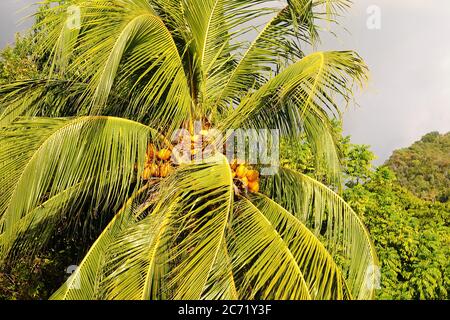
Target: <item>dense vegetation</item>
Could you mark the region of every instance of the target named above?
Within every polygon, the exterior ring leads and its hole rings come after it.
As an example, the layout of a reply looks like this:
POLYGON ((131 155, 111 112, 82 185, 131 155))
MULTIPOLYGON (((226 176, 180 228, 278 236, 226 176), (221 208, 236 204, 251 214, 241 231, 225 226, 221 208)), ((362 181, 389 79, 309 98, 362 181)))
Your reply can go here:
POLYGON ((437 132, 431 132, 425 136, 419 141, 407 148, 395 151, 386 163, 396 174, 399 183, 406 188, 422 199, 431 201, 448 202, 450 198, 450 132, 445 134, 440 134, 437 132))
MULTIPOLYGON (((385 166, 375 168, 371 165, 375 157, 366 145, 355 145, 350 142, 350 137, 340 138, 339 146, 344 156, 343 167, 346 183, 343 197, 362 218, 369 230, 376 246, 381 264, 381 288, 377 292, 377 299, 450 299, 450 205, 420 199, 400 183, 392 170, 385 166)), ((318 174, 309 164, 314 162, 314 158, 307 143, 302 143, 284 149, 283 160, 288 165, 312 175, 318 174)), ((337 124, 334 131, 339 135, 341 130, 337 124)), ((442 168, 435 168, 437 176, 442 168)), ((430 172, 424 164, 424 171, 430 172)), ((435 133, 426 136, 436 137, 435 133)), ((448 160, 448 154, 442 158, 448 160)), ((399 151, 394 151, 394 156, 399 151)))
POLYGON ((36 62, 32 55, 32 49, 33 45, 31 36, 26 37, 18 35, 14 46, 8 46, 0 52, 0 84, 5 84, 17 80, 36 78, 39 74, 36 62))
POLYGON ((16 34, 14 44, 9 44, 0 50, 0 85, 28 79, 37 79, 42 77, 48 61, 48 54, 37 54, 36 37, 40 31, 38 25, 43 18, 45 10, 48 6, 42 5, 37 9, 37 13, 35 15, 35 24, 27 31, 22 34, 16 34))
MULTIPOLYGON (((345 188, 341 189, 338 182, 328 180, 326 166, 319 164, 324 159, 318 159, 314 147, 304 134, 296 139, 285 139, 282 144, 282 165, 304 173, 321 181, 340 193, 361 218, 370 230, 381 264, 381 289, 377 291, 377 299, 450 299, 450 205, 426 200, 448 201, 449 183, 449 135, 430 134, 409 148, 394 152, 386 167, 372 168, 373 155, 368 146, 351 144, 350 137, 343 137, 339 124, 334 122, 334 134, 341 157, 345 188), (415 197, 409 190, 422 198, 415 197)), ((66 268, 82 259, 87 249, 107 223, 107 219, 101 220, 95 219, 95 229, 86 231, 86 226, 79 227, 76 232, 67 232, 69 228, 61 223, 58 231, 43 250, 25 260, 20 260, 8 269, 0 271, 0 299, 46 299, 53 293, 67 276, 66 268)), ((45 64, 34 58, 35 44, 32 36, 19 38, 15 46, 3 50, 0 54, 0 83, 9 83, 16 80, 33 79, 45 76, 45 64)))
POLYGON ((450 299, 450 205, 429 202, 419 199, 397 183, 394 173, 385 167, 380 167, 372 174, 367 182, 345 190, 344 197, 355 210, 362 216, 363 220, 369 229, 374 240, 381 263, 381 289, 376 296, 381 299, 450 299))

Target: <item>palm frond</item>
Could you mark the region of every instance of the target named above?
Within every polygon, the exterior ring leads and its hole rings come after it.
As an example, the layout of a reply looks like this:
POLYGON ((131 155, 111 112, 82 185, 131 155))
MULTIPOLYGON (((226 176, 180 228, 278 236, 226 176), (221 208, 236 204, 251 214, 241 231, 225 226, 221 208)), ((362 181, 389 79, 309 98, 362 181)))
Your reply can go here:
POLYGON ((233 258, 234 273, 242 275, 238 282, 238 293, 243 299, 306 300, 311 299, 311 295, 303 273, 288 245, 263 213, 247 198, 243 198, 235 204, 235 211, 232 226, 232 231, 230 245, 230 253, 233 258))
POLYGON ((47 14, 39 25, 46 30, 51 30, 46 38, 40 38, 38 43, 42 50, 52 50, 54 72, 65 74, 74 81, 89 84, 78 103, 78 115, 105 115, 112 90, 126 91, 129 102, 127 108, 115 113, 137 120, 146 120, 149 124, 162 130, 177 129, 183 121, 189 119, 191 110, 190 92, 181 57, 171 32, 147 1, 112 1, 75 1, 81 12, 81 28, 76 37, 71 37, 72 44, 60 44, 61 35, 58 26, 65 29, 66 15, 61 13, 72 3, 67 3, 48 9, 52 14, 47 14), (73 47, 69 57, 60 55, 58 46, 73 47), (61 64, 66 65, 62 70, 61 64))
POLYGON ((234 192, 232 186, 231 174, 225 157, 219 157, 218 161, 206 164, 183 167, 174 172, 160 188, 161 193, 153 210, 146 218, 122 232, 108 252, 110 262, 105 268, 107 276, 102 284, 108 299, 152 299, 163 298, 186 299, 199 299, 203 296, 217 295, 217 289, 208 287, 208 280, 218 275, 217 266, 219 259, 223 259, 223 246, 225 242, 225 231, 231 214, 234 192))
MULTIPOLYGON (((44 248, 54 234, 57 227, 66 217, 66 208, 70 207, 72 212, 76 212, 79 206, 75 204, 76 195, 82 190, 80 183, 53 196, 30 211, 16 223, 0 234, 0 250, 1 256, 0 263, 7 265, 15 262, 16 258, 38 254, 40 249, 44 248)), ((70 219, 74 220, 73 215, 70 219)))
POLYGON ((263 189, 265 193, 305 224, 319 238, 324 240, 324 245, 334 258, 339 260, 339 265, 346 280, 352 297, 358 299, 369 299, 373 298, 376 280, 369 271, 378 266, 378 260, 368 232, 359 217, 343 199, 328 187, 306 175, 281 167, 279 174, 269 178, 263 189))
POLYGON ((298 219, 274 201, 263 195, 259 194, 252 199, 257 207, 266 217, 278 232, 280 236, 287 245, 295 258, 303 274, 309 290, 311 297, 316 300, 334 300, 347 299, 351 298, 345 279, 338 265, 319 239, 298 219))
MULTIPOLYGON (((217 105, 224 104, 229 105, 231 101, 237 102, 240 97, 252 88, 257 88, 261 85, 274 73, 285 65, 304 57, 304 48, 315 43, 318 38, 319 21, 323 20, 333 21, 337 14, 349 6, 349 0, 293 0, 281 3, 281 7, 275 6, 269 1, 260 1, 253 4, 263 6, 272 5, 272 10, 269 21, 259 30, 253 40, 247 46, 243 43, 239 44, 240 49, 245 48, 244 52, 237 55, 235 65, 227 72, 221 72, 222 78, 208 87, 214 88, 213 99, 217 105)), ((260 20, 265 15, 261 14, 251 18, 260 20)), ((250 28, 248 33, 253 33, 255 28, 250 28)))
POLYGON ((117 235, 135 221, 137 217, 148 208, 149 203, 140 204, 137 200, 141 194, 148 190, 149 185, 145 185, 132 196, 128 200, 123 207, 114 217, 100 235, 80 263, 78 267, 68 280, 52 295, 50 299, 57 300, 89 300, 101 298, 100 283, 102 279, 102 273, 103 267, 107 262, 107 254, 108 249, 116 239, 117 235))
POLYGON ((237 108, 224 120, 221 128, 271 128, 280 130, 281 134, 296 138, 302 132, 304 132, 314 151, 319 163, 324 163, 333 180, 337 180, 340 166, 331 123, 331 118, 340 116, 340 108, 334 103, 336 96, 340 99, 349 100, 352 96, 352 89, 355 83, 361 85, 366 78, 367 68, 359 56, 353 52, 317 52, 309 55, 286 68, 256 91, 248 93, 237 108))
POLYGON ((56 79, 36 79, 14 82, 0 86, 0 128, 8 125, 20 117, 27 116, 52 116, 56 117, 74 115, 78 113, 76 106, 76 101, 81 97, 87 86, 82 83, 75 83, 68 80, 56 79))
POLYGON ((206 289, 201 298, 205 300, 239 300, 240 298, 236 282, 236 276, 233 269, 232 258, 227 243, 223 242, 217 254, 216 260, 211 270, 209 279, 206 285, 206 289))
POLYGON ((51 216, 55 214, 55 210, 71 209, 63 205, 68 203, 68 197, 75 197, 79 203, 88 202, 90 206, 100 210, 105 202, 111 207, 120 206, 129 194, 142 183, 140 176, 144 169, 145 155, 148 143, 162 144, 158 134, 152 129, 144 125, 124 119, 108 117, 85 117, 73 119, 45 118, 24 119, 0 130, 0 138, 2 142, 0 149, 0 187, 4 190, 0 195, 0 222, 2 238, 6 243, 13 243, 19 227, 29 220, 45 220, 46 215, 51 216))

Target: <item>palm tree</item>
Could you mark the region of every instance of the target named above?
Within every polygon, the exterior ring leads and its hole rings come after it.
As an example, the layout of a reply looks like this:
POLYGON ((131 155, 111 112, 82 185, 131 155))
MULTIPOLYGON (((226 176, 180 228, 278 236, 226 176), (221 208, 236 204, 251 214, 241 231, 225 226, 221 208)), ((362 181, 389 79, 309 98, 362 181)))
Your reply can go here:
MULTIPOLYGON (((16 82, 1 87, 0 115, 0 248, 2 263, 7 264, 43 248, 60 225, 114 212, 113 217, 87 252, 78 269, 51 298, 61 299, 370 299, 375 292, 370 270, 378 264, 367 230, 355 213, 327 184, 339 182, 339 156, 330 122, 341 115, 337 102, 351 99, 353 87, 366 79, 367 67, 355 52, 319 52, 305 55, 304 51, 317 43, 320 22, 334 20, 349 4, 349 0, 290 0, 281 7, 268 7, 268 0, 71 0, 48 7, 37 27, 37 54, 49 60, 46 78, 16 82), (222 132, 232 129, 279 129, 283 137, 293 142, 303 133, 312 147, 317 159, 316 167, 326 171, 328 180, 320 182, 298 172, 283 167, 273 176, 261 177, 261 187, 255 180, 249 191, 245 165, 239 168, 219 151, 206 162, 173 164, 168 158, 174 147, 171 134, 182 127, 192 135, 195 121, 200 121, 204 130, 213 127, 222 132), (80 12, 80 28, 73 28, 67 22, 80 12)), ((226 140, 222 139, 209 142, 216 146, 226 140)), ((258 176, 256 164, 251 174, 258 176)))

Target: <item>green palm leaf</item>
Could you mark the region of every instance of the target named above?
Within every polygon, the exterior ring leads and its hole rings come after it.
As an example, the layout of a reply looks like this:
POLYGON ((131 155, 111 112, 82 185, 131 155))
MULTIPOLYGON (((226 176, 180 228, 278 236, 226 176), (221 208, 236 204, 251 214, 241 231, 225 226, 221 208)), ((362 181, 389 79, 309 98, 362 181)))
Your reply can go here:
POLYGON ((325 247, 317 237, 298 219, 282 207, 277 203, 263 195, 258 195, 254 200, 257 206, 279 233, 281 238, 288 244, 289 249, 296 260, 303 274, 309 290, 310 294, 313 299, 323 299, 325 300, 350 298, 350 293, 348 290, 346 281, 339 267, 325 247))
POLYGON ((316 169, 325 168, 329 181, 340 182, 340 162, 331 121, 342 116, 337 101, 350 101, 355 83, 360 85, 367 79, 367 67, 355 52, 320 52, 304 56, 305 47, 316 44, 321 20, 332 22, 349 4, 349 0, 289 0, 280 7, 267 0, 71 0, 48 6, 37 26, 37 55, 48 57, 41 79, 20 80, 0 87, 0 261, 6 265, 26 255, 32 256, 44 248, 60 224, 115 215, 93 244, 75 272, 51 298, 58 299, 365 299, 373 297, 374 279, 367 271, 378 264, 368 233, 358 217, 334 191, 312 178, 284 168, 275 176, 265 178, 261 194, 245 189, 244 179, 234 177, 227 158, 222 153, 209 157, 202 163, 175 163, 165 156, 173 151, 169 141, 174 130, 187 129, 192 136, 195 121, 202 121, 202 129, 213 127, 224 133, 229 129, 279 129, 283 135, 295 140, 304 133, 317 160, 316 169), (72 4, 81 10, 80 28, 71 28, 67 22, 72 4))
POLYGON ((233 264, 238 268, 235 272, 245 273, 239 287, 240 296, 250 299, 283 299, 298 300, 311 299, 310 291, 297 261, 288 246, 264 214, 251 202, 244 197, 236 206, 236 217, 233 221, 233 240, 230 250, 234 259, 233 264))
POLYGON ((324 245, 333 256, 341 260, 340 267, 348 285, 351 295, 358 299, 369 299, 373 297, 377 281, 369 271, 378 266, 378 260, 368 232, 358 216, 343 199, 328 187, 306 175, 281 167, 279 174, 270 178, 264 188, 265 192, 294 215, 320 238, 324 240, 324 245))
POLYGON ((146 185, 135 193, 125 204, 123 208, 119 211, 99 236, 81 262, 77 269, 66 282, 61 287, 61 288, 52 295, 51 299, 58 300, 82 300, 97 299, 101 298, 100 284, 102 277, 103 267, 107 260, 106 252, 115 240, 118 234, 122 231, 129 225, 133 223, 140 214, 148 208, 149 204, 137 205, 137 200, 141 194, 147 190, 149 186, 146 185))
POLYGON ((75 197, 79 203, 90 200, 91 206, 100 207, 101 200, 119 206, 128 193, 139 187, 140 181, 139 176, 142 171, 147 145, 150 141, 158 142, 159 136, 151 128, 125 119, 102 117, 86 117, 75 119, 46 119, 40 118, 16 122, 0 131, 2 143, 0 150, 0 170, 1 176, 0 185, 5 191, 0 194, 0 218, 2 238, 9 243, 13 243, 16 229, 24 218, 45 220, 44 211, 49 215, 54 215, 56 210, 69 209, 62 204, 74 204, 68 199, 75 197), (139 164, 135 172, 135 163, 139 164), (42 207, 47 210, 35 210, 42 207))
POLYGON ((180 299, 199 299, 204 295, 211 295, 207 290, 208 279, 216 274, 213 270, 225 241, 225 230, 229 219, 233 201, 233 192, 230 173, 226 159, 222 157, 217 163, 210 163, 199 168, 189 166, 178 170, 161 189, 160 199, 155 206, 153 212, 135 226, 123 232, 112 246, 108 254, 112 257, 106 269, 111 270, 104 283, 107 298, 116 299, 145 299, 162 297, 180 299), (162 265, 171 268, 169 272, 160 269, 162 265), (176 240, 185 233, 181 241, 176 240))
POLYGON ((327 171, 334 180, 339 180, 340 165, 331 125, 330 114, 334 113, 339 117, 340 111, 332 98, 331 93, 338 94, 345 100, 351 99, 351 90, 354 83, 362 83, 366 77, 366 67, 358 55, 352 52, 319 52, 307 56, 286 68, 254 92, 249 92, 236 109, 223 122, 222 128, 239 128, 243 127, 258 128, 278 128, 283 134, 296 138, 303 131, 317 156, 317 165, 324 164, 327 171))

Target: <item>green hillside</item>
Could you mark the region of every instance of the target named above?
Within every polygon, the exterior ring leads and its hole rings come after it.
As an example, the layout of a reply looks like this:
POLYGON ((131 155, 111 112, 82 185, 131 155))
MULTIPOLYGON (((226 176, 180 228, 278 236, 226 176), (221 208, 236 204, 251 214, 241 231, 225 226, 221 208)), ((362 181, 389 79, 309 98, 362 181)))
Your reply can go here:
POLYGON ((432 201, 448 202, 450 198, 450 132, 442 135, 437 132, 433 132, 424 136, 421 140, 406 148, 395 151, 386 163, 387 166, 393 170, 396 174, 399 184, 406 188, 422 199, 432 201))

